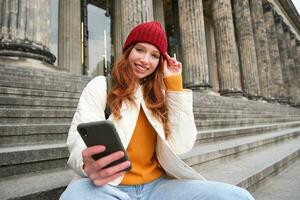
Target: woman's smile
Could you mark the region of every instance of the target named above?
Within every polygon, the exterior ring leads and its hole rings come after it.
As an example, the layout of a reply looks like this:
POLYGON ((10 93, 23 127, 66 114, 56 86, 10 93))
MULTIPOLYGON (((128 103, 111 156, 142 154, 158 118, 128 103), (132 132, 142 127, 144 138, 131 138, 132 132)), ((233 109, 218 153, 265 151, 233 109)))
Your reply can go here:
POLYGON ((148 69, 148 68, 143 66, 139 64, 135 64, 137 71, 138 71, 142 73, 147 71, 148 69))

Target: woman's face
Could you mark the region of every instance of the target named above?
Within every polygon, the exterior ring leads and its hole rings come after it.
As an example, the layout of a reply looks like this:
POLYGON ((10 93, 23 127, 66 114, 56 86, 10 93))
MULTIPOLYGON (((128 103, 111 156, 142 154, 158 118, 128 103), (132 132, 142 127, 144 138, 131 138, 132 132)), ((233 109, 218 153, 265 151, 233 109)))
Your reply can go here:
POLYGON ((135 75, 138 79, 140 79, 144 78, 153 73, 158 66, 160 58, 160 52, 154 45, 147 43, 137 43, 133 48, 130 53, 128 59, 129 63, 132 68, 135 75))

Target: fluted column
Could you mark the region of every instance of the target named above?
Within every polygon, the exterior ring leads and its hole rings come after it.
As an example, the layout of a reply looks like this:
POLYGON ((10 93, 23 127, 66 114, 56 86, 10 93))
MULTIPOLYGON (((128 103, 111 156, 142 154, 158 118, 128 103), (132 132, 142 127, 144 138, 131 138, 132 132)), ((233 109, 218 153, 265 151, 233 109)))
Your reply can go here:
POLYGON ((242 77, 243 86, 243 90, 244 94, 251 98, 258 98, 260 95, 260 90, 257 66, 257 63, 255 47, 251 17, 249 2, 248 0, 233 0, 234 6, 235 28, 236 28, 237 38, 240 56, 240 62, 242 77))
POLYGON ((295 103, 295 106, 300 107, 300 86, 299 88, 300 82, 300 41, 298 40, 295 41, 296 44, 295 49, 294 53, 295 51, 295 70, 294 74, 295 78, 295 86, 296 86, 298 90, 297 91, 295 103))
POLYGON ((295 56, 296 60, 295 58, 295 64, 297 69, 300 70, 300 40, 296 40, 296 45, 295 56))
POLYGON ((81 18, 80 14, 81 10, 80 4, 80 0, 60 0, 59 3, 59 22, 58 47, 59 67, 66 69, 72 73, 77 74, 82 74, 81 55, 82 57, 81 36, 81 18))
POLYGON ((296 58, 295 56, 296 42, 294 33, 291 32, 289 28, 288 29, 285 33, 286 38, 287 42, 288 49, 287 53, 288 59, 288 63, 290 86, 290 93, 291 99, 290 103, 293 105, 295 105, 297 101, 297 96, 300 95, 299 93, 300 91, 299 85, 297 82, 297 77, 296 58))
POLYGON ((294 59, 295 41, 295 37, 293 33, 291 33, 290 28, 286 25, 285 24, 283 31, 284 29, 284 34, 287 46, 287 51, 288 67, 290 68, 294 68, 295 64, 294 59))
POLYGON ((277 100, 282 102, 286 102, 288 100, 287 99, 283 97, 286 96, 286 90, 284 90, 284 89, 281 66, 280 56, 279 52, 277 35, 275 25, 273 12, 273 8, 272 4, 268 3, 264 5, 264 17, 266 26, 266 30, 268 39, 269 50, 271 61, 271 66, 272 88, 272 96, 277 100))
POLYGON ((291 98, 290 93, 290 82, 289 63, 287 52, 288 50, 288 42, 284 33, 283 28, 283 20, 281 16, 277 15, 275 17, 275 24, 277 33, 278 45, 280 56, 281 65, 282 75, 284 86, 284 90, 287 91, 285 95, 286 100, 291 98))
POLYGON ((255 44, 257 61, 259 81, 261 92, 261 94, 263 98, 268 100, 272 99, 271 92, 272 83, 271 74, 271 66, 270 62, 271 62, 270 58, 266 28, 264 18, 262 2, 261 0, 251 0, 249 1, 250 5, 251 14, 255 44))
POLYGON ((207 53, 205 33, 204 23, 203 10, 202 0, 178 0, 179 14, 180 29, 181 43, 181 54, 183 59, 184 69, 183 67, 184 84, 186 87, 191 88, 209 87, 209 79, 208 68, 207 53))
POLYGON ((299 81, 300 75, 300 70, 298 69, 297 62, 298 57, 297 56, 297 48, 296 39, 295 35, 291 32, 290 31, 291 36, 290 34, 291 56, 292 59, 291 64, 291 69, 290 69, 292 81, 291 83, 292 97, 292 102, 290 102, 294 105, 299 104, 300 106, 300 79, 299 81))
POLYGON ((209 74, 210 85, 212 86, 211 90, 214 92, 219 93, 219 79, 217 62, 216 57, 216 47, 214 33, 214 29, 212 25, 213 24, 212 22, 208 22, 208 19, 205 19, 205 32, 207 43, 207 51, 209 74))
POLYGON ((151 0, 141 0, 137 1, 127 0, 122 0, 121 7, 122 28, 122 43, 123 45, 125 39, 129 33, 132 28, 136 25, 142 22, 150 21, 154 19, 153 16, 153 1, 151 0))
POLYGON ((220 86, 220 91, 221 95, 225 95, 230 96, 236 95, 241 96, 242 94, 241 79, 240 74, 238 54, 234 31, 232 11, 231 8, 231 0, 216 0, 212 2, 212 12, 214 24, 215 31, 215 35, 217 51, 217 60, 219 72, 220 86))
POLYGON ((285 36, 287 42, 288 50, 287 49, 288 65, 287 70, 289 74, 289 80, 290 98, 291 96, 290 102, 293 106, 295 104, 297 96, 297 93, 299 89, 299 85, 298 84, 297 86, 295 73, 297 73, 295 67, 296 69, 295 63, 295 59, 294 61, 296 54, 295 50, 296 44, 295 35, 291 32, 289 27, 287 26, 286 25, 284 30, 285 36))
POLYGON ((121 1, 117 1, 119 0, 115 1, 114 2, 114 15, 113 32, 114 50, 114 55, 115 61, 118 59, 122 52, 123 39, 122 38, 122 25, 123 27, 121 16, 121 12, 122 8, 121 5, 122 5, 121 1))
POLYGON ((159 21, 162 25, 164 28, 165 26, 164 12, 163 1, 161 0, 153 0, 153 10, 154 20, 159 21))
POLYGON ((56 59, 54 55, 50 51, 50 37, 51 31, 50 22, 51 18, 50 7, 50 0, 42 0, 32 3, 32 1, 20 0, 0 0, 0 4, 2 7, 1 11, 0 32, 0 56, 21 57, 38 59, 52 64, 54 63, 56 59))

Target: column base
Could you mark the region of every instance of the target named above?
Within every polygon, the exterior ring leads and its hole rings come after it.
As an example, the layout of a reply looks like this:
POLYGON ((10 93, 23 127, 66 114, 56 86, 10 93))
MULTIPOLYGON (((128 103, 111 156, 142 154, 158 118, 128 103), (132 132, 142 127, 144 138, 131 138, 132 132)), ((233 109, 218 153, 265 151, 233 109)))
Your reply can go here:
POLYGON ((246 95, 246 97, 250 100, 255 100, 256 101, 263 100, 263 97, 262 96, 254 95, 246 95))
POLYGON ((243 92, 239 90, 235 89, 231 90, 220 90, 220 95, 223 96, 238 98, 242 98, 243 96, 243 92))
POLYGON ((285 105, 289 104, 290 101, 289 98, 285 97, 282 97, 278 99, 278 103, 285 105))
POLYGON ((30 41, 13 41, 5 42, 5 41, 0 43, 0 56, 7 57, 19 57, 30 58, 38 60, 40 60, 47 63, 52 64, 55 62, 56 58, 54 55, 43 46, 32 42, 30 41))
POLYGON ((283 101, 277 98, 272 98, 274 99, 269 99, 267 100, 269 103, 281 105, 287 105, 289 104, 285 101, 283 101))
POLYGON ((300 110, 300 103, 296 103, 290 106, 293 106, 291 107, 299 108, 300 110))
POLYGON ((271 97, 262 97, 263 100, 269 103, 277 103, 277 100, 271 97))
POLYGON ((272 104, 278 104, 278 100, 274 99, 267 101, 272 104))
POLYGON ((193 90, 198 90, 203 91, 207 90, 210 91, 212 90, 212 86, 208 84, 204 83, 200 84, 184 84, 184 88, 187 88, 193 90))
POLYGON ((293 100, 290 100, 289 103, 291 106, 296 107, 300 107, 300 102, 296 100, 297 101, 293 100))
POLYGON ((0 61, 1 65, 8 66, 18 67, 22 67, 34 69, 45 70, 55 72, 68 73, 68 71, 66 69, 55 66, 48 63, 43 62, 39 60, 29 58, 21 57, 14 57, 0 56, 0 61))

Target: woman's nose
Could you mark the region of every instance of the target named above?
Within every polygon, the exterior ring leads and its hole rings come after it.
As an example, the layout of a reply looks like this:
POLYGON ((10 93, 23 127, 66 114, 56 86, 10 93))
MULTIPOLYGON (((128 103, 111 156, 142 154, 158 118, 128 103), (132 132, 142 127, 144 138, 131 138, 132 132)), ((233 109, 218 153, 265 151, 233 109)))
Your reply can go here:
POLYGON ((141 57, 141 61, 146 64, 147 63, 149 63, 149 59, 150 59, 149 55, 146 54, 141 57))

